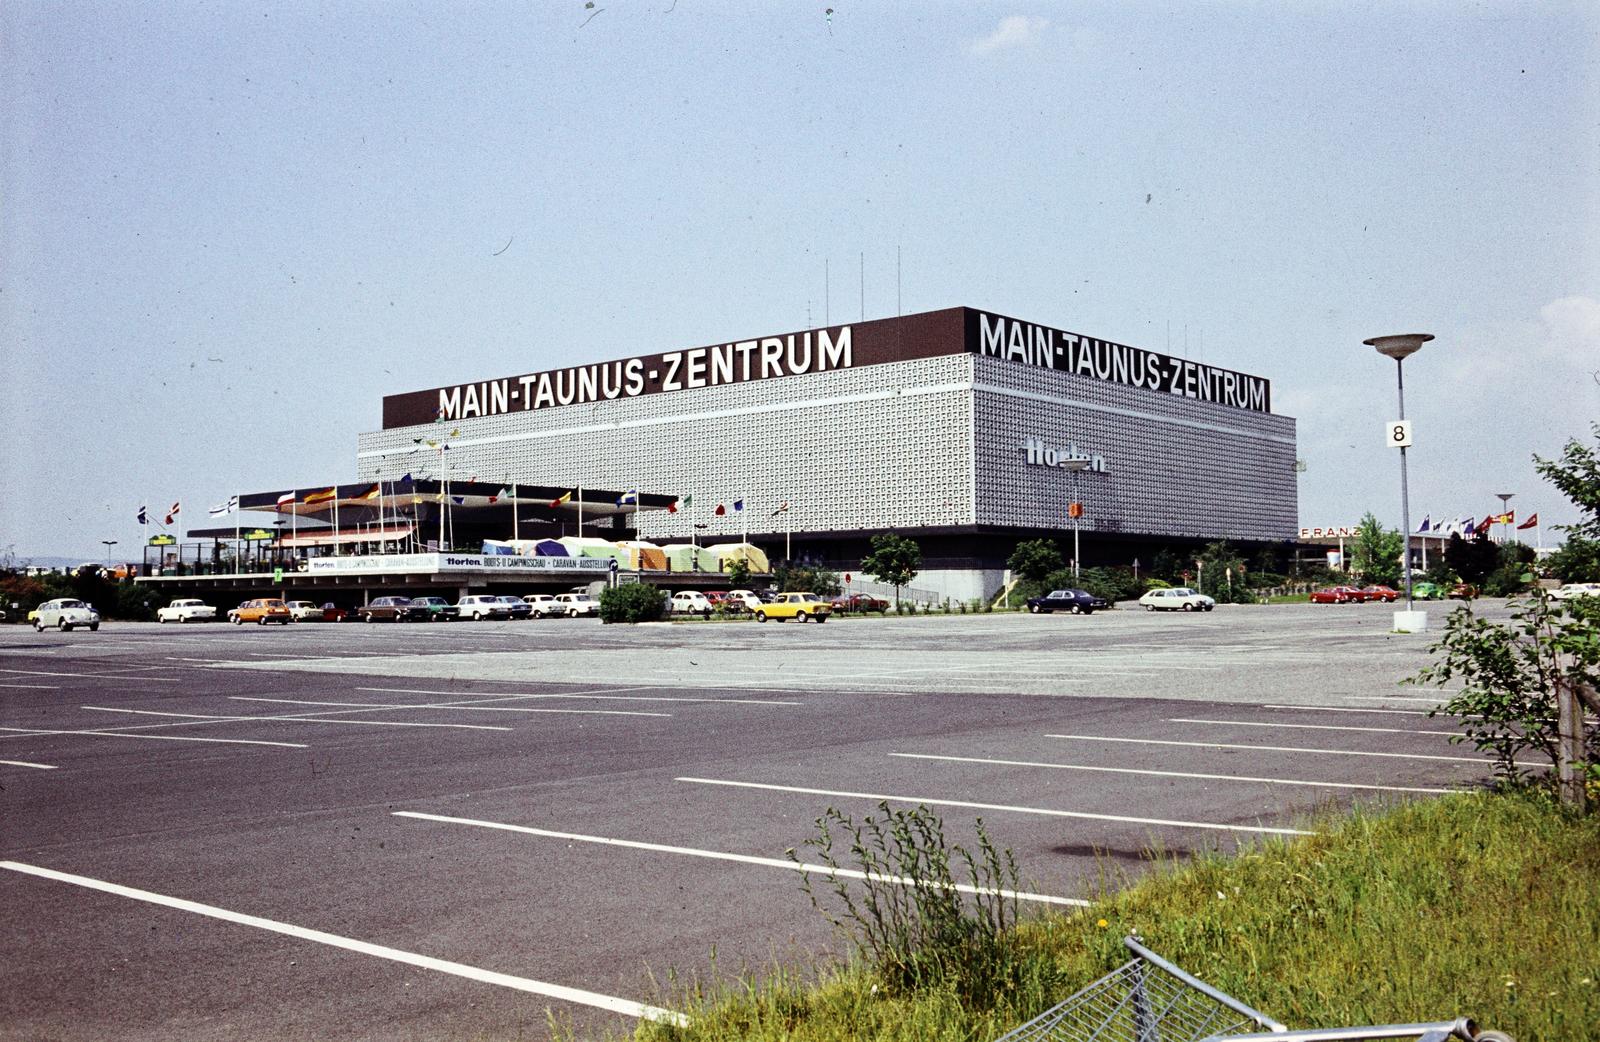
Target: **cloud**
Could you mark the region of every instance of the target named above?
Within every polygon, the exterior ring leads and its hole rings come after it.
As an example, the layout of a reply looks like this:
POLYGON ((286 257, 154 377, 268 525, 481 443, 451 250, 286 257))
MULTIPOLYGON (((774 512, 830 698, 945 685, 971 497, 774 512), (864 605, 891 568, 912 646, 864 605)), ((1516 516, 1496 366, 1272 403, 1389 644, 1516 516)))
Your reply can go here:
POLYGON ((1049 24, 1048 19, 1036 16, 1013 15, 1002 18, 992 33, 973 42, 969 50, 976 55, 987 55, 1000 51, 1034 46, 1039 42, 1049 24))

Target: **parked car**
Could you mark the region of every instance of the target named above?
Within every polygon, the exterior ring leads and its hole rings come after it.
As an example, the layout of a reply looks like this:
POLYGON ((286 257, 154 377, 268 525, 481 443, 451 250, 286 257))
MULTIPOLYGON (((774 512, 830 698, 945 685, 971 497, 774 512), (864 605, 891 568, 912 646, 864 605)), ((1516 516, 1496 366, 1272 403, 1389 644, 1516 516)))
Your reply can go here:
POLYGON ((1400 595, 1399 591, 1384 585, 1372 585, 1364 588, 1360 591, 1366 601, 1379 601, 1391 603, 1395 602, 1400 595))
POLYGON ((1082 589, 1070 588, 1052 591, 1044 596, 1030 599, 1026 602, 1028 610, 1032 613, 1050 613, 1061 611, 1076 614, 1091 614, 1095 611, 1110 608, 1110 603, 1105 599, 1094 595, 1082 589))
POLYGON ((801 623, 813 618, 817 623, 825 623, 832 609, 830 603, 809 592, 788 592, 778 594, 772 602, 762 604, 753 611, 757 620, 763 623, 771 619, 785 620, 790 618, 801 623))
POLYGON ((728 611, 738 614, 747 614, 753 612, 764 603, 756 594, 749 590, 737 589, 726 592, 724 603, 728 611))
POLYGON ((1310 594, 1309 601, 1314 604, 1334 604, 1359 603, 1366 599, 1358 589, 1347 586, 1333 586, 1317 589, 1310 594))
POLYGON ((1451 587, 1448 594, 1449 598, 1467 600, 1475 599, 1479 594, 1478 588, 1470 583, 1458 583, 1451 587))
POLYGON ((1212 611, 1215 606, 1215 600, 1190 588, 1182 587, 1149 590, 1138 601, 1147 611, 1166 610, 1199 611, 1212 611))
POLYGON ((332 622, 353 621, 357 616, 353 613, 338 607, 332 602, 326 602, 321 607, 321 621, 332 622))
POLYGON ((531 608, 531 617, 544 618, 558 616, 564 614, 564 610, 559 603, 554 595, 544 594, 531 594, 523 597, 523 601, 531 608))
POLYGON ((216 608, 196 599, 175 599, 168 605, 157 610, 157 623, 175 622, 180 623, 210 621, 216 620, 216 608))
POLYGON ((58 598, 39 605, 33 619, 34 628, 38 631, 53 626, 64 632, 69 631, 78 626, 87 626, 91 631, 98 630, 101 621, 100 616, 90 603, 71 598, 58 598))
POLYGON ((310 601, 302 600, 294 600, 286 602, 291 616, 291 621, 297 622, 308 621, 322 621, 323 612, 321 607, 310 601))
POLYGON ((865 593, 848 593, 834 598, 829 604, 834 612, 871 612, 886 613, 891 606, 887 600, 865 593))
POLYGON ((442 597, 436 596, 424 596, 411 599, 412 608, 416 609, 421 621, 447 621, 459 619, 459 609, 442 597))
POLYGON ((459 618, 480 621, 484 619, 506 619, 510 617, 507 607, 494 595, 470 595, 461 598, 457 603, 459 618))
POLYGON ((229 612, 227 618, 236 625, 241 625, 246 622, 255 622, 261 625, 267 625, 270 621, 287 626, 292 616, 283 600, 274 598, 248 600, 229 612))
POLYGON ((1574 583, 1565 583, 1556 589, 1550 592, 1549 597, 1554 600, 1563 601, 1581 597, 1595 597, 1600 598, 1600 583, 1586 582, 1578 582, 1574 583))
POLYGON ((712 604, 703 593, 696 591, 677 591, 672 594, 669 601, 669 611, 673 614, 698 614, 708 619, 714 610, 712 604))
POLYGON ((373 599, 358 610, 362 619, 365 623, 382 622, 402 622, 425 618, 425 613, 415 608, 409 598, 401 596, 385 596, 373 599))
POLYGON ((507 613, 507 618, 514 619, 529 619, 532 614, 532 608, 523 599, 510 595, 501 595, 496 598, 504 607, 507 613))
POLYGON ((597 616, 599 609, 598 602, 586 593, 567 593, 556 596, 557 601, 561 606, 561 611, 569 617, 576 618, 582 616, 597 616))
POLYGON ((1426 581, 1413 583, 1413 599, 1420 600, 1433 600, 1442 599, 1445 592, 1443 588, 1437 584, 1426 581))
POLYGON ((714 609, 719 609, 723 607, 727 600, 727 594, 723 591, 708 591, 703 594, 714 609))

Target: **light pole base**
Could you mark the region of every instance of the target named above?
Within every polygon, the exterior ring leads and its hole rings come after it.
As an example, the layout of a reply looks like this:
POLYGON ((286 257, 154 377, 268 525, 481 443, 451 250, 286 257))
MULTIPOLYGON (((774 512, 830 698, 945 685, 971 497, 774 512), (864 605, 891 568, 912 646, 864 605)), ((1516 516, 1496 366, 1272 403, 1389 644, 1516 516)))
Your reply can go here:
POLYGON ((1427 612, 1418 610, 1398 610, 1393 613, 1393 632, 1416 633, 1425 632, 1427 628, 1427 612))

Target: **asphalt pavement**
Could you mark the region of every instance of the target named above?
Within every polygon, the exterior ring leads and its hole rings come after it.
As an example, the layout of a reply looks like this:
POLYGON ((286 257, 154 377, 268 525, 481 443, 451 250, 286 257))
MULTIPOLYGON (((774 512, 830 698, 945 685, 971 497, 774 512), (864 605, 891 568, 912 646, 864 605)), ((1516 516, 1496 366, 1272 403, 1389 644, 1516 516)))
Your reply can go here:
POLYGON ((639 1017, 676 1017, 672 982, 824 959, 842 943, 808 901, 784 852, 815 837, 815 819, 832 807, 860 818, 881 801, 928 805, 964 843, 978 818, 1018 859, 1027 909, 1069 911, 1119 872, 1138 874, 1151 847, 1180 852, 1303 832, 1317 810, 1352 803, 1422 798, 1487 780, 1486 760, 1449 740, 1451 720, 1426 716, 1438 693, 1397 683, 1424 665, 1446 609, 1432 605, 1433 635, 1389 633, 1391 605, 1221 607, 1211 614, 1157 615, 1126 609, 1089 616, 963 615, 760 625, 693 622, 614 628, 589 620, 274 627, 105 623, 97 633, 0 630, 0 1039, 543 1039, 553 1018, 586 1036, 627 1032, 639 1017))

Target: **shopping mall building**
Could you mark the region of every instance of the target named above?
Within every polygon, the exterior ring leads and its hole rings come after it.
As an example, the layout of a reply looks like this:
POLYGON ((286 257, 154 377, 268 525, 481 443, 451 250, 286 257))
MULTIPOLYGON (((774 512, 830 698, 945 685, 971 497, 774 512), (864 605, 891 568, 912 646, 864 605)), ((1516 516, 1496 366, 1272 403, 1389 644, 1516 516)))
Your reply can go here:
MULTIPOLYGON (((918 540, 925 564, 913 586, 930 595, 963 599, 992 595, 1001 584, 1006 561, 1018 541, 1046 536, 1072 553, 1075 503, 1083 565, 1130 564, 1165 547, 1187 548, 1221 538, 1243 546, 1284 546, 1297 536, 1296 421, 1273 413, 1268 379, 959 306, 934 312, 758 337, 393 395, 383 399, 383 428, 358 436, 358 480, 391 491, 398 479, 449 481, 477 497, 462 507, 489 508, 504 485, 569 491, 593 504, 583 535, 643 539, 657 544, 753 542, 771 556, 857 570, 872 535, 892 531, 918 540), (636 490, 640 508, 615 500, 636 490)), ((557 514, 541 509, 515 515, 522 539, 574 533, 571 501, 557 514)), ((513 512, 479 511, 479 523, 492 519, 496 538, 510 538, 513 512)), ((414 521, 425 533, 433 526, 424 503, 414 521)))

